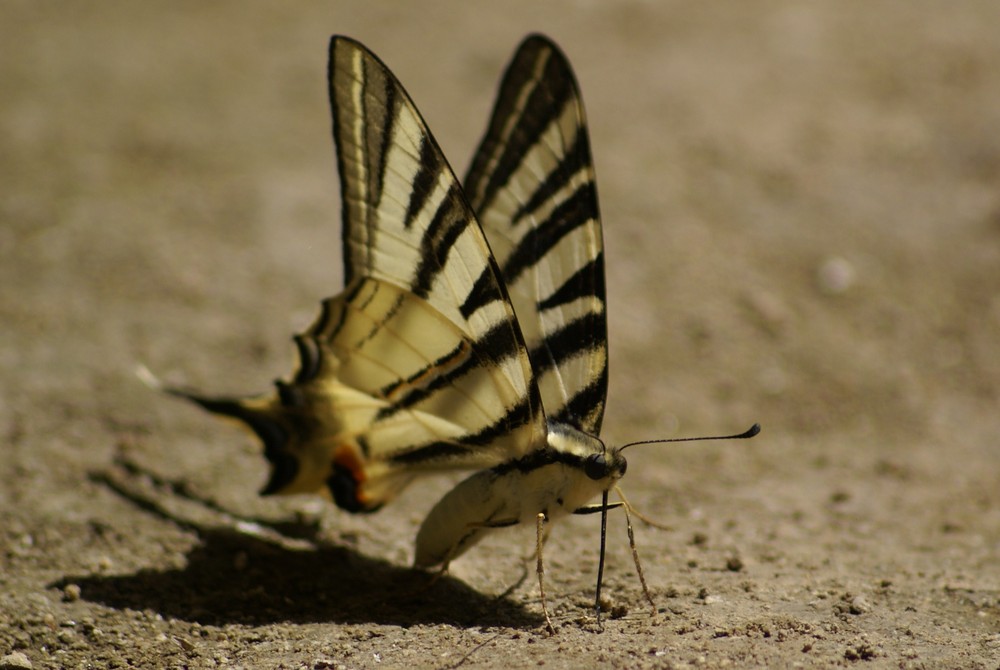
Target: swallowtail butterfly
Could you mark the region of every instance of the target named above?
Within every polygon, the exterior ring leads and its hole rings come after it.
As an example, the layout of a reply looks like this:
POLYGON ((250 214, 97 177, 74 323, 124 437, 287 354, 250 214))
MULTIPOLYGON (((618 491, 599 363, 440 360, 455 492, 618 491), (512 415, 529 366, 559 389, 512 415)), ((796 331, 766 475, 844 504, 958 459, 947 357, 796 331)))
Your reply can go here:
POLYGON ((345 36, 332 37, 329 54, 329 86, 343 206, 344 291, 325 301, 312 327, 294 338, 299 362, 291 381, 276 381, 276 391, 247 399, 213 398, 180 389, 166 389, 211 411, 241 420, 259 436, 273 471, 261 494, 320 493, 350 512, 375 512, 421 473, 449 470, 476 470, 433 507, 417 534, 415 564, 422 567, 445 566, 496 528, 522 523, 537 524, 539 581, 545 610, 541 555, 542 523, 570 513, 607 512, 608 493, 627 469, 620 448, 609 448, 599 439, 608 382, 608 364, 603 243, 586 122, 577 84, 566 57, 548 38, 532 34, 520 45, 502 80, 492 117, 463 184, 459 182, 406 91, 387 67, 363 45, 345 36), (601 505, 587 504, 601 494, 601 505))

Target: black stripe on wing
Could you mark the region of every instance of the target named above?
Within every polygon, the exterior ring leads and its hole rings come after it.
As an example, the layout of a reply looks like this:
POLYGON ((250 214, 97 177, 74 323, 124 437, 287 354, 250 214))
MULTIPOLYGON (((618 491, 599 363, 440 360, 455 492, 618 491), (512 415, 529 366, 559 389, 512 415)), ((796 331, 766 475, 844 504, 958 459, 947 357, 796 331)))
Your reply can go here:
POLYGON ((420 153, 419 170, 412 183, 412 191, 405 218, 404 226, 410 228, 416 220, 427 200, 433 186, 440 176, 441 171, 445 168, 440 155, 431 141, 424 137, 420 143, 420 153))
POLYGON ((503 264, 501 272, 507 284, 513 284, 528 267, 538 264, 548 262, 545 257, 565 236, 573 234, 578 228, 593 220, 596 200, 596 192, 593 183, 584 183, 571 196, 557 206, 547 219, 539 223, 528 232, 503 264))
MULTIPOLYGON (((565 153, 557 166, 538 186, 527 202, 523 203, 513 217, 513 223, 517 223, 523 218, 535 211, 552 199, 556 197, 560 190, 566 187, 574 177, 578 177, 581 170, 590 169, 590 150, 587 132, 578 132, 572 145, 565 153)), ((596 191, 592 206, 592 211, 596 216, 596 191)))
POLYGON ((508 409, 504 415, 491 424, 472 434, 464 436, 460 442, 436 442, 415 447, 398 453, 392 456, 391 461, 398 464, 424 464, 440 458, 461 456, 470 453, 474 448, 488 446, 510 434, 514 429, 532 420, 533 409, 527 397, 516 405, 508 409))
MULTIPOLYGON (((509 304, 495 260, 459 184, 420 115, 399 82, 377 57, 356 41, 337 36, 331 42, 330 71, 330 95, 344 210, 344 253, 346 284, 361 276, 387 281, 428 300, 437 310, 474 336, 480 335, 500 317, 513 322, 513 311, 477 320, 470 319, 469 305, 482 306, 495 302, 509 304)), ((520 332, 512 327, 511 338, 520 339, 520 332)))
POLYGON ((602 301, 605 295, 604 272, 604 257, 602 252, 589 263, 583 266, 562 285, 547 297, 536 304, 540 311, 552 309, 572 302, 582 297, 592 297, 602 301))
MULTIPOLYGON (((466 206, 460 192, 458 185, 454 184, 440 204, 424 233, 421 242, 421 259, 413 280, 412 292, 423 299, 427 297, 437 276, 444 271, 448 261, 448 257, 459 237, 469 225, 477 225, 474 221, 470 222, 467 215, 466 206)), ((496 290, 496 282, 494 278, 492 292, 500 300, 500 295, 496 290)))
MULTIPOLYGON (((423 385, 415 386, 408 392, 397 398, 393 398, 393 404, 382 409, 377 415, 377 419, 384 419, 402 410, 409 409, 429 397, 437 390, 454 385, 461 378, 476 371, 484 365, 499 367, 507 359, 514 357, 518 351, 511 346, 511 341, 506 332, 506 324, 499 324, 483 338, 473 343, 473 356, 462 357, 464 350, 458 348, 446 357, 414 372, 409 378, 414 380, 428 379, 423 385), (456 360, 463 360, 458 365, 446 366, 445 362, 456 360)), ((407 384, 405 379, 382 390, 383 397, 388 397, 407 384)), ((538 402, 529 394, 524 398, 538 402)))
POLYGON ((599 435, 603 418, 603 406, 605 401, 608 383, 608 369, 605 364, 594 378, 590 384, 578 390, 563 407, 549 415, 550 421, 575 426, 587 425, 591 427, 590 432, 595 435, 599 435))
POLYGON ((540 375, 547 370, 558 366, 572 358, 600 347, 603 342, 600 331, 600 317, 592 313, 586 313, 580 317, 568 323, 563 327, 552 333, 537 347, 529 352, 535 371, 536 375, 540 375))

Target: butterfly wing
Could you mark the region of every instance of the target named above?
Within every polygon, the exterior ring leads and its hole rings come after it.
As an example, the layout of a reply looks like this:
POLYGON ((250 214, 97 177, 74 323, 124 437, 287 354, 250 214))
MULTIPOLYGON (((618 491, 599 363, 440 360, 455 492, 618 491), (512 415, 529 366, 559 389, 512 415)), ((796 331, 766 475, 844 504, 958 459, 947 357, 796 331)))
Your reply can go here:
MULTIPOLYGON (((412 409, 455 421, 465 428, 464 446, 482 460, 483 448, 501 440, 503 457, 519 456, 536 446, 545 420, 523 339, 490 248, 451 168, 407 93, 385 65, 362 45, 346 37, 333 37, 330 52, 330 93, 344 213, 343 243, 346 286, 374 281, 398 288, 394 303, 381 309, 373 321, 372 334, 343 350, 351 362, 339 371, 341 381, 391 401, 394 414, 412 409), (393 331, 400 342, 369 353, 368 342, 382 329, 393 331), (394 380, 371 376, 363 362, 378 359, 391 369, 394 380), (431 311, 437 328, 428 321, 411 325, 408 315, 431 311), (401 352, 421 350, 416 360, 401 352)), ((336 342, 335 332, 314 327, 309 335, 336 342)), ((417 464, 423 451, 418 445, 409 450, 408 460, 417 464)), ((351 301, 364 313, 369 302, 355 298, 351 301)), ((398 459, 399 453, 379 455, 398 459)))
POLYGON ((415 563, 424 567, 444 563, 461 555, 497 527, 532 519, 542 510, 550 519, 600 490, 601 485, 574 486, 582 459, 574 450, 585 455, 603 447, 594 438, 600 431, 607 389, 607 336, 602 233, 586 122, 578 86, 565 56, 547 37, 532 34, 520 45, 503 77, 490 123, 465 179, 465 191, 485 231, 519 321, 550 426, 549 458, 527 458, 474 474, 456 486, 430 511, 417 536, 415 563))
POLYGON ((352 511, 372 511, 391 498, 420 470, 486 467, 524 454, 545 443, 546 421, 527 350, 491 250, 456 178, 407 93, 385 65, 364 46, 348 38, 335 35, 330 44, 329 85, 343 206, 345 291, 326 301, 316 322, 296 339, 300 364, 291 382, 277 382, 277 394, 242 400, 216 399, 178 392, 213 411, 235 417, 251 427, 265 443, 265 453, 275 467, 265 493, 329 492, 339 505, 352 511))
POLYGON ((586 120, 578 85, 566 57, 547 37, 532 34, 520 45, 502 80, 490 122, 465 179, 465 192, 488 238, 519 321, 548 418, 596 435, 600 432, 608 384, 603 239, 586 120))

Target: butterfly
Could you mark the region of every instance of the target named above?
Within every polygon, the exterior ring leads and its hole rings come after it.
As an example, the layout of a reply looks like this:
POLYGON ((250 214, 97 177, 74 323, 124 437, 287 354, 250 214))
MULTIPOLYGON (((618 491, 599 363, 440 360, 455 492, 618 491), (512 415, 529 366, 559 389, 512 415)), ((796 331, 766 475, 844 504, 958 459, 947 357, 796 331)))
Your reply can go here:
MULTIPOLYGON (((599 437, 609 382, 603 241, 587 127, 577 82, 565 56, 548 38, 535 34, 524 39, 504 74, 490 122, 463 182, 458 180, 407 92, 377 56, 351 37, 334 36, 330 43, 328 77, 342 201, 344 291, 324 301, 314 324, 294 338, 299 363, 290 381, 277 380, 273 392, 246 398, 214 398, 180 388, 164 389, 249 426, 261 439, 272 473, 261 494, 318 493, 351 513, 377 511, 421 474, 451 470, 475 471, 433 506, 416 536, 415 565, 422 567, 446 566, 494 530, 521 523, 536 524, 539 585, 547 623, 541 556, 543 529, 560 515, 608 511, 608 493, 627 470, 622 448, 608 448, 599 437)), ((597 593, 598 621, 604 554, 604 519, 597 593)))

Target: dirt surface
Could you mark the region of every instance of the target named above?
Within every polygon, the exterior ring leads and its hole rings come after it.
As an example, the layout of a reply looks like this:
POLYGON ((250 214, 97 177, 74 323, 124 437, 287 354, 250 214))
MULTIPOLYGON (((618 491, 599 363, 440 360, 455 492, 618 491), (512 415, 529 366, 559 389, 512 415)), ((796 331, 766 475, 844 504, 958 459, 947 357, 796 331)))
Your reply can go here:
POLYGON ((343 3, 151 2, 59 3, 11 0, 0 5, 0 394, 0 667, 338 668, 409 667, 752 667, 999 668, 1000 654, 1000 13, 996 2, 551 2, 343 3), (529 553, 532 532, 513 530, 471 552, 437 583, 409 567, 416 526, 450 481, 427 480, 379 514, 357 518, 310 499, 260 499, 266 466, 251 436, 140 385, 133 370, 141 362, 170 380, 214 392, 255 393, 292 369, 291 334, 309 324, 321 298, 340 290, 339 207, 325 86, 326 42, 335 31, 359 38, 383 58, 407 86, 458 171, 463 171, 487 118, 497 78, 520 38, 535 29, 550 34, 571 57, 587 103, 606 233, 612 372, 604 435, 610 442, 740 430, 758 420, 765 430, 755 441, 635 448, 623 488, 635 506, 670 529, 637 525, 637 543, 657 611, 650 617, 631 559, 622 515, 611 518, 605 593, 616 614, 596 633, 592 613, 599 533, 597 517, 574 518, 556 527, 546 550, 549 599, 559 633, 546 636, 529 553))

